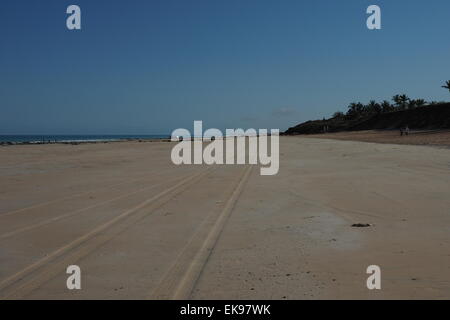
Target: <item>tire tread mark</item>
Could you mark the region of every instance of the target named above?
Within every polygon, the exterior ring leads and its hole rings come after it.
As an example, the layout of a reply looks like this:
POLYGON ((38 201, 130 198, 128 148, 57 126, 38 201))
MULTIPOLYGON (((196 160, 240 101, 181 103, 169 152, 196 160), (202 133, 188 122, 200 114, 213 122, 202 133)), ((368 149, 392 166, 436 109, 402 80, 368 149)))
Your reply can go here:
MULTIPOLYGON (((145 180, 147 178, 136 178, 138 179, 133 179, 129 181, 126 181, 111 185, 104 187, 100 187, 89 191, 85 191, 67 196, 64 196, 60 198, 39 203, 26 207, 17 209, 10 211, 0 213, 0 219, 8 216, 34 209, 43 207, 66 200, 69 200, 95 192, 106 190, 121 186, 126 184, 133 183, 139 181, 145 180)), ((162 172, 157 173, 156 176, 160 176, 160 175, 174 169, 169 169, 162 172)), ((154 174, 154 172, 151 173, 154 174)))
POLYGON ((66 245, 54 251, 48 255, 18 272, 12 275, 0 282, 0 299, 17 299, 22 297, 29 293, 54 277, 58 274, 65 271, 66 266, 73 263, 83 257, 111 239, 119 233, 138 221, 152 213, 155 209, 163 205, 169 201, 175 196, 187 189, 192 184, 199 180, 211 170, 209 168, 198 173, 192 175, 134 207, 125 211, 107 222, 97 227, 66 245), (134 214, 138 213, 142 209, 148 209, 130 220, 128 224, 124 220, 134 214), (120 222, 122 222, 122 228, 116 226, 116 230, 108 233, 108 230, 120 222), (154 204, 149 208, 145 207, 154 204), (156 202, 161 199, 161 203, 156 202), (59 262, 56 260, 60 258, 59 262))
MULTIPOLYGON (((150 186, 139 189, 134 191, 130 193, 125 194, 103 201, 97 203, 86 207, 82 208, 54 217, 46 219, 34 224, 22 227, 12 230, 0 235, 0 240, 2 240, 16 235, 21 233, 35 229, 58 221, 64 219, 66 219, 86 211, 109 203, 143 192, 147 190, 155 188, 167 182, 166 180, 165 182, 150 186)), ((170 180, 171 183, 174 180, 180 180, 178 178, 170 180)))
POLYGON ((174 300, 188 299, 193 291, 200 276, 219 238, 222 231, 238 200, 251 173, 252 165, 245 168, 238 182, 236 187, 209 231, 205 237, 205 225, 209 225, 205 220, 200 229, 191 239, 180 254, 171 268, 165 275, 156 289, 151 294, 148 298, 151 299, 176 299, 174 300), (185 262, 190 262, 186 269, 185 262), (200 248, 198 243, 200 241, 200 248))

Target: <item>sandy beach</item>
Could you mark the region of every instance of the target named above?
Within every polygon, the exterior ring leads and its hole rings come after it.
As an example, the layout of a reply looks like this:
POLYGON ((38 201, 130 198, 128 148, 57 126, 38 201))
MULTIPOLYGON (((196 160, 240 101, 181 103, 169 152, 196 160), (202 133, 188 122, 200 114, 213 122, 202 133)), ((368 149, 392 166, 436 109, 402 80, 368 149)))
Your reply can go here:
POLYGON ((411 130, 410 135, 400 135, 400 130, 367 130, 363 131, 349 131, 321 134, 315 134, 304 136, 309 138, 330 139, 356 141, 378 143, 410 145, 420 145, 444 148, 450 148, 450 130, 411 130))
POLYGON ((423 146, 373 143, 297 137, 280 137, 280 170, 276 176, 260 176, 258 166, 242 165, 215 166, 197 165, 174 166, 169 159, 173 142, 133 142, 68 145, 59 144, 0 147, 0 299, 358 299, 450 299, 450 149, 423 146), (82 290, 68 290, 66 268, 70 265, 81 266, 82 290), (370 265, 381 266, 382 290, 368 290, 366 268, 370 265), (371 225, 362 229, 351 225, 359 223, 371 225))

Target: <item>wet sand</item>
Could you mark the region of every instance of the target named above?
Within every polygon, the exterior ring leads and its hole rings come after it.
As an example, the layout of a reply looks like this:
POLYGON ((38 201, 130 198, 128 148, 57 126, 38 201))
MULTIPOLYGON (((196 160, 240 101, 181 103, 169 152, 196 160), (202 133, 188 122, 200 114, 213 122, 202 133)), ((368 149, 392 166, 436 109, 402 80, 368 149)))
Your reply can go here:
POLYGON ((260 176, 258 166, 239 165, 223 166, 174 166, 170 160, 171 142, 140 143, 130 142, 101 144, 13 146, 0 148, 0 298, 5 299, 340 299, 348 298, 369 299, 450 299, 450 150, 427 147, 292 137, 280 137, 280 174, 273 176, 260 176), (67 290, 65 269, 72 264, 80 265, 82 274, 82 290, 67 290), (382 274, 382 290, 368 290, 366 268, 370 265, 380 265, 382 274), (367 228, 351 227, 356 223, 369 223, 367 228))

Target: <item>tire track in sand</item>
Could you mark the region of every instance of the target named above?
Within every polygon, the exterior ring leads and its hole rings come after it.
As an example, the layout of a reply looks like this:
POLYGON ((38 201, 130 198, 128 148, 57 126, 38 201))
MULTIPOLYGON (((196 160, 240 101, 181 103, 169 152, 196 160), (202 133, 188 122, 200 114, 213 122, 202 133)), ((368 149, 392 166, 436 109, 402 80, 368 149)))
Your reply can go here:
POLYGON ((87 255, 126 229, 152 213, 156 209, 160 207, 185 190, 206 175, 210 170, 209 168, 198 173, 193 174, 167 189, 113 218, 107 222, 98 226, 89 232, 47 255, 43 258, 12 275, 6 278, 0 282, 0 299, 18 299, 33 291, 60 273, 65 271, 66 267, 87 255))
POLYGON ((248 166, 244 170, 233 192, 215 221, 211 221, 210 215, 203 221, 196 232, 183 249, 170 269, 165 275, 156 289, 151 294, 148 299, 168 299, 183 300, 189 298, 218 240, 223 229, 235 206, 243 190, 252 170, 252 166, 248 166))
MULTIPOLYGON (((138 190, 116 197, 82 208, 54 217, 46 219, 34 224, 18 228, 7 232, 0 235, 0 241, 9 238, 18 234, 38 228, 61 220, 69 218, 82 213, 88 210, 131 196, 145 191, 150 190, 162 185, 168 181, 163 181, 165 182, 160 183, 150 186, 138 189, 138 190)), ((177 181, 181 178, 170 179, 169 182, 177 181)))
MULTIPOLYGON (((39 203, 26 207, 10 211, 0 212, 0 219, 5 217, 19 213, 26 212, 26 211, 44 207, 53 204, 66 200, 74 199, 74 198, 93 193, 93 192, 97 192, 110 189, 124 185, 147 179, 147 178, 142 178, 133 179, 129 181, 126 181, 104 187, 95 188, 95 189, 78 193, 72 194, 68 196, 64 196, 59 198, 39 203)), ((161 172, 156 173, 150 172, 157 177, 163 175, 164 173, 172 171, 172 167, 171 169, 165 170, 161 172)))

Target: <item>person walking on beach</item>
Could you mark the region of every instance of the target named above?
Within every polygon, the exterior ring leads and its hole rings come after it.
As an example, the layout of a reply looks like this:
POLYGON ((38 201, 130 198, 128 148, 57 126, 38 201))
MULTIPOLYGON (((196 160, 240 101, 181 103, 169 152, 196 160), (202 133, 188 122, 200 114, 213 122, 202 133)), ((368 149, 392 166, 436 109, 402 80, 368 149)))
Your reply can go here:
POLYGON ((400 132, 401 136, 405 135, 407 136, 409 135, 409 131, 410 131, 409 127, 407 125, 403 128, 404 127, 400 128, 400 132))

